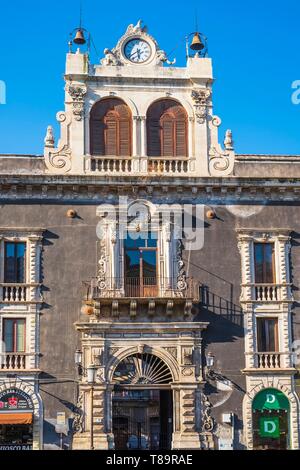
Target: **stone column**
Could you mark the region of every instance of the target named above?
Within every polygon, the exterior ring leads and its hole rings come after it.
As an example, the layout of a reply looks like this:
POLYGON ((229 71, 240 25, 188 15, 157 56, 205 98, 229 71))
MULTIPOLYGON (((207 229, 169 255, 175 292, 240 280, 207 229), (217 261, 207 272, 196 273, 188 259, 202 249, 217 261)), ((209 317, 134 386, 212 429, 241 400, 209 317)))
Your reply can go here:
POLYGON ((140 152, 140 131, 139 120, 139 116, 133 116, 132 138, 132 157, 134 158, 138 156, 140 152))
POLYGON ((188 171, 192 173, 194 172, 196 168, 195 155, 195 138, 194 134, 195 122, 195 118, 193 117, 189 117, 188 132, 188 155, 189 159, 188 166, 188 171))

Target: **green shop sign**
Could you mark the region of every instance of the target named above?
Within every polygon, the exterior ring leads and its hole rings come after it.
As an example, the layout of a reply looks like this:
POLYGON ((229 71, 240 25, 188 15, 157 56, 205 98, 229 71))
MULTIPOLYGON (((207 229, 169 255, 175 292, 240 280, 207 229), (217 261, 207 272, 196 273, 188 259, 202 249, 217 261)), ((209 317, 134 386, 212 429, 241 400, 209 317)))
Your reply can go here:
POLYGON ((261 437, 278 438, 280 437, 279 417, 261 417, 259 421, 259 434, 261 437))
POLYGON ((255 397, 253 401, 253 405, 252 406, 253 410, 257 410, 261 411, 266 410, 284 410, 289 411, 290 407, 288 398, 280 391, 275 389, 269 388, 271 389, 265 389, 258 393, 255 397))

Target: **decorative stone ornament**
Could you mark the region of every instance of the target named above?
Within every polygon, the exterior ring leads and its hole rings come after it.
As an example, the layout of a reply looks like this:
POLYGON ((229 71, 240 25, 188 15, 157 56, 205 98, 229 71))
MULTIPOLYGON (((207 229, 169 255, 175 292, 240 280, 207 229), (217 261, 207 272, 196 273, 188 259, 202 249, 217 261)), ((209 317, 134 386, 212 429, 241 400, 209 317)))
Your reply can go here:
POLYGON ((232 137, 232 132, 231 130, 227 130, 225 135, 224 144, 226 150, 233 150, 234 148, 234 143, 232 137))
POLYGON ((80 121, 83 119, 84 115, 84 98, 87 92, 87 90, 86 86, 82 85, 75 85, 69 84, 71 85, 67 86, 67 90, 69 94, 73 101, 73 113, 76 121, 80 121))
POLYGON ((206 217, 211 220, 215 218, 216 216, 216 214, 214 210, 213 209, 209 209, 206 213, 206 217))
POLYGON ((54 137, 53 128, 52 126, 48 126, 47 129, 47 131, 44 142, 45 143, 45 147, 50 147, 50 148, 55 146, 55 141, 54 137))
POLYGON ((211 176, 226 176, 232 173, 234 167, 235 155, 233 150, 226 149, 225 152, 218 143, 215 147, 211 147, 209 151, 209 172, 211 176))
POLYGON ((207 110, 209 98, 211 97, 211 90, 207 88, 196 88, 198 89, 193 89, 191 95, 194 105, 196 118, 197 118, 198 123, 202 124, 206 121, 207 115, 207 110))
POLYGON ((136 25, 130 24, 125 33, 118 42, 115 48, 111 49, 106 48, 104 51, 105 56, 101 61, 101 66, 113 66, 136 65, 153 65, 162 66, 165 62, 169 65, 174 65, 177 60, 169 61, 164 51, 160 49, 155 39, 147 33, 147 26, 142 26, 142 22, 140 19, 136 25))
POLYGON ((90 316, 94 314, 94 310, 93 306, 88 304, 84 304, 81 309, 81 312, 82 314, 90 316))
POLYGON ((182 259, 183 253, 183 244, 181 240, 179 240, 181 239, 177 240, 177 250, 176 254, 177 258, 178 273, 177 278, 177 288, 180 293, 182 293, 187 289, 187 285, 186 274, 184 267, 184 263, 182 259))
POLYGON ((71 209, 70 208, 67 212, 67 217, 70 218, 75 218, 77 214, 75 210, 71 209))
POLYGON ((45 147, 44 151, 45 163, 49 172, 52 173, 63 174, 69 172, 71 168, 71 150, 69 146, 69 127, 71 123, 71 118, 68 113, 64 112, 59 112, 56 117, 57 121, 61 123, 61 137, 58 148, 54 148, 54 145, 52 145, 52 138, 50 132, 47 131, 47 141, 45 138, 45 147))
POLYGON ((203 408, 202 419, 202 430, 205 432, 212 432, 214 428, 214 421, 212 417, 211 416, 211 411, 212 405, 209 400, 207 396, 203 393, 202 396, 202 404, 203 408))

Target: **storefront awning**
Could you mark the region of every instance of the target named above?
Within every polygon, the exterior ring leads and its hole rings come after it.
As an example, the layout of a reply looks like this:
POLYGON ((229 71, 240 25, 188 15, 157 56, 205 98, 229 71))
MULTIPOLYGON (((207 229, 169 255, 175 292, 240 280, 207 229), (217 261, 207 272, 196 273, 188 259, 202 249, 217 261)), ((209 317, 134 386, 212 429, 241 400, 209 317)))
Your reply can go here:
POLYGON ((33 420, 33 416, 32 413, 0 413, 0 425, 4 425, 25 424, 31 424, 33 420))

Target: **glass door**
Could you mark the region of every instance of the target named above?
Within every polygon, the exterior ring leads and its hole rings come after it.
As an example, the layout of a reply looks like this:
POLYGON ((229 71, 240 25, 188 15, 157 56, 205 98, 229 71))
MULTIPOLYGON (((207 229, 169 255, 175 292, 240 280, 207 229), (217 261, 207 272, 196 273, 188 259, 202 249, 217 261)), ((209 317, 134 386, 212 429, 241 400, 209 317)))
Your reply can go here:
POLYGON ((153 297, 157 296, 158 290, 157 265, 157 239, 150 238, 150 233, 146 239, 147 234, 140 234, 137 238, 135 233, 132 238, 129 233, 129 235, 125 241, 125 292, 128 297, 153 297))

